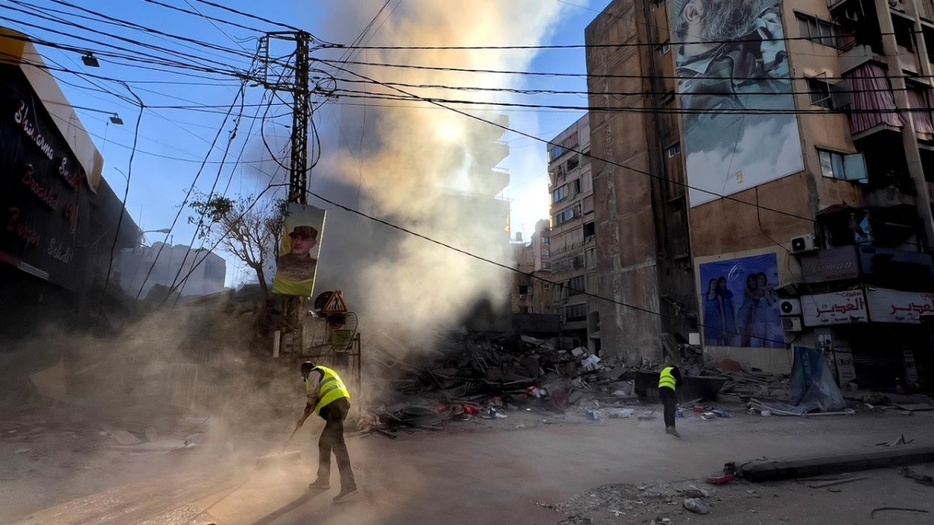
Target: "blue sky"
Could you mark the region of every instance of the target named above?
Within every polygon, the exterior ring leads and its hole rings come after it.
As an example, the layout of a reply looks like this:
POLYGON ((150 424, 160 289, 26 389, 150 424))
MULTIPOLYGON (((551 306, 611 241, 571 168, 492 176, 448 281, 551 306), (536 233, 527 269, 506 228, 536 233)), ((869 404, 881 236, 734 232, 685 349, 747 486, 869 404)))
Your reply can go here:
MULTIPOLYGON (((198 175, 198 191, 227 190, 229 194, 255 194, 265 186, 255 170, 275 171, 258 133, 259 125, 250 126, 266 93, 262 87, 248 86, 242 99, 244 107, 235 106, 234 116, 242 112, 234 139, 230 141, 235 125, 230 121, 222 125, 228 107, 238 98, 239 83, 235 78, 199 73, 176 74, 162 64, 152 66, 111 56, 147 53, 165 57, 164 50, 145 50, 120 37, 200 57, 200 64, 248 68, 259 32, 283 29, 191 0, 158 0, 163 3, 236 22, 257 31, 230 26, 140 0, 69 0, 9 0, 0 7, 0 24, 57 44, 97 50, 101 68, 86 68, 78 52, 39 46, 49 66, 125 81, 146 106, 139 126, 139 145, 130 171, 130 155, 139 108, 117 96, 134 97, 123 84, 105 79, 93 79, 66 72, 55 72, 67 97, 78 110, 83 124, 105 157, 105 177, 119 196, 124 194, 129 173, 132 177, 126 207, 143 230, 167 229, 174 222, 192 179, 198 175), (128 27, 76 18, 74 6, 175 35, 181 35, 233 51, 213 51, 128 27), (220 164, 220 159, 236 159, 240 153, 253 164, 220 164), (125 124, 121 126, 110 123, 110 114, 118 114, 125 124), (213 150, 210 144, 221 130, 213 150)), ((280 0, 264 2, 216 1, 262 17, 298 26, 327 41, 349 44, 384 2, 375 0, 356 2, 356 6, 333 7, 338 4, 329 0, 280 0)), ((547 217, 548 197, 545 144, 507 132, 504 138, 513 153, 501 166, 510 169, 511 183, 503 195, 513 202, 512 231, 522 231, 527 240, 537 219, 547 217)), ((558 4, 560 16, 542 44, 583 44, 585 27, 610 0, 540 0, 558 4)), ((545 139, 554 137, 583 114, 577 111, 505 111, 512 126, 545 139)), ((543 51, 532 60, 530 71, 585 72, 584 50, 543 51)), ((272 150, 282 150, 288 141, 286 107, 273 105, 269 111, 284 116, 265 128, 272 150)), ((522 87, 586 90, 585 79, 523 78, 522 87)), ((339 136, 333 124, 344 100, 335 100, 318 109, 316 120, 322 135, 339 136)), ((171 235, 174 243, 191 244, 194 228, 186 223, 190 213, 183 209, 171 235)), ((522 98, 523 103, 586 105, 584 96, 522 98)), ((245 274, 228 265, 228 282, 240 280, 245 274)), ((147 234, 149 242, 163 240, 160 233, 147 234)), ((273 174, 285 183, 282 169, 273 174)))

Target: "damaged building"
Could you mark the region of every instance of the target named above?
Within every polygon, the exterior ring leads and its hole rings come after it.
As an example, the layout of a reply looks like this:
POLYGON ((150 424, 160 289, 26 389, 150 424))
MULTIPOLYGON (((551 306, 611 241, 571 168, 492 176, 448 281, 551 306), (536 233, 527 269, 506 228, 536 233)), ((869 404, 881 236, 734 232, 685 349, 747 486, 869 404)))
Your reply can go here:
POLYGON ((670 333, 681 341, 699 341, 709 362, 729 358, 770 373, 788 373, 794 345, 824 348, 834 361, 838 381, 874 389, 931 385, 931 315, 934 311, 934 223, 931 204, 934 175, 934 122, 931 115, 931 51, 934 44, 934 4, 929 0, 772 0, 710 3, 699 0, 616 0, 586 30, 597 271, 600 295, 611 300, 599 302, 602 348, 631 362, 662 359, 661 334, 670 333))
POLYGON ((4 80, 0 93, 0 107, 4 114, 0 121, 0 199, 3 221, 0 230, 0 315, 4 320, 0 334, 11 338, 29 334, 43 324, 81 328, 91 326, 95 316, 117 314, 125 309, 119 305, 119 271, 109 272, 113 253, 136 244, 139 229, 126 212, 122 202, 102 176, 103 159, 34 47, 22 33, 0 28, 0 68, 4 80))

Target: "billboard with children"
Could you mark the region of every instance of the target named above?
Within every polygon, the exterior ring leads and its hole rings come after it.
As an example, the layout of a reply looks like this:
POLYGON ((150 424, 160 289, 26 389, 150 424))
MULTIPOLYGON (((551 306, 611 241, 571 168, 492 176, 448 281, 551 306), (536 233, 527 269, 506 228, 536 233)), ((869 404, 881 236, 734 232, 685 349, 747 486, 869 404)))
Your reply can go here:
POLYGON ((705 345, 736 347, 785 348, 785 340, 781 320, 779 299, 776 292, 779 281, 777 256, 775 253, 700 264, 699 273, 701 288, 702 330, 705 345))

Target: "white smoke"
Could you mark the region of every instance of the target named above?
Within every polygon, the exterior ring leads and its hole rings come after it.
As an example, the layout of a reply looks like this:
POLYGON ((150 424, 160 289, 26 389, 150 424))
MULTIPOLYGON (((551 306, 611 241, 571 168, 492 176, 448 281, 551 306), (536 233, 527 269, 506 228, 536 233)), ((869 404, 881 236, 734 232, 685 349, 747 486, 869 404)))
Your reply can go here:
MULTIPOLYGON (((366 109, 351 104, 323 110, 323 127, 328 125, 328 111, 339 111, 341 152, 327 153, 317 173, 335 177, 344 185, 358 187, 364 211, 479 256, 512 266, 508 243, 508 205, 483 183, 502 154, 503 129, 421 102, 369 101, 366 109)), ((378 240, 361 245, 374 248, 354 254, 362 268, 353 276, 358 308, 385 329, 414 328, 442 325, 457 319, 477 298, 488 297, 504 308, 513 275, 509 271, 410 235, 396 235, 392 247, 380 246, 378 240)), ((456 2, 429 0, 404 0, 369 41, 370 46, 495 46, 540 44, 557 21, 563 4, 533 0, 508 1, 486 0, 456 2)), ((353 55, 353 61, 418 65, 446 68, 528 70, 535 50, 361 50, 353 55)), ((366 66, 356 66, 353 71, 378 81, 423 85, 491 87, 519 87, 517 76, 366 66)), ((333 215, 328 219, 320 264, 328 265, 329 253, 340 251, 336 245, 355 242, 350 237, 374 230, 337 224, 333 215)), ((345 2, 334 22, 344 27, 364 27, 378 7, 363 0, 345 2), (354 12, 354 23, 345 18, 354 12)), ((425 97, 455 98, 483 102, 508 100, 500 93, 403 87, 406 92, 425 97)), ((402 94, 384 86, 339 82, 339 88, 397 95, 402 94)), ((470 112, 486 120, 508 122, 494 112, 470 112)), ((333 72, 342 79, 355 78, 351 73, 333 72)), ((339 264, 350 271, 346 253, 339 264)), ((350 215, 340 215, 340 221, 358 221, 350 215)), ((359 104, 362 100, 344 99, 359 104)))

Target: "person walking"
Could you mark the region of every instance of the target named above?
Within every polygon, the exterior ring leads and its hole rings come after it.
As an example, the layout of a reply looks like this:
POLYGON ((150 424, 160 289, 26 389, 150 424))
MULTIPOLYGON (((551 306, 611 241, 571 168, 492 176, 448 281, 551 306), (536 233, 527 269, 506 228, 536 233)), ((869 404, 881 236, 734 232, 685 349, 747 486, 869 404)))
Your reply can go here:
POLYGON ((316 366, 307 360, 301 367, 302 378, 305 385, 307 400, 302 418, 297 421, 296 428, 300 428, 312 413, 319 415, 326 423, 318 441, 319 463, 316 480, 309 485, 309 489, 324 490, 329 489, 331 457, 332 450, 335 456, 340 475, 341 489, 333 502, 342 502, 357 494, 358 490, 351 467, 349 455, 344 439, 343 422, 350 410, 349 392, 339 376, 334 370, 323 366, 316 366))
POLYGON ((659 376, 659 383, 658 388, 660 397, 664 407, 664 420, 666 428, 666 434, 670 434, 680 438, 680 436, 675 427, 677 399, 676 390, 682 383, 682 379, 680 371, 677 367, 670 366, 663 369, 659 376))

